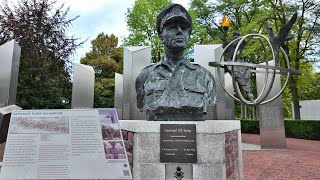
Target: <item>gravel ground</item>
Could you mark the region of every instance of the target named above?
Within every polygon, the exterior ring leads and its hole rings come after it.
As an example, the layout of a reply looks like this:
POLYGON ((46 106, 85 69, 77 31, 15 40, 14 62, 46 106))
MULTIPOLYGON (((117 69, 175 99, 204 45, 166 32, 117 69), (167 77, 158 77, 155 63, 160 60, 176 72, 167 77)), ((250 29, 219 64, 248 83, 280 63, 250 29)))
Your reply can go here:
MULTIPOLYGON (((313 180, 320 180, 320 141, 315 141, 298 139, 288 138, 286 140, 287 146, 287 150, 283 150, 279 151, 275 150, 247 151, 243 151, 244 175, 244 180, 313 180)), ((259 135, 242 134, 242 142, 250 144, 260 144, 260 139, 259 135)))

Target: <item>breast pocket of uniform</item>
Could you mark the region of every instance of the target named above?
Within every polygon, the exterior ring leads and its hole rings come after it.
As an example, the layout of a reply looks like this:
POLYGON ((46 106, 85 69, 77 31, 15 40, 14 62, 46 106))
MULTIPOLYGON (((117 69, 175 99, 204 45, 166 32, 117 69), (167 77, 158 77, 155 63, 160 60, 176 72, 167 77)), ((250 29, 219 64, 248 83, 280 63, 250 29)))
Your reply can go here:
POLYGON ((185 84, 184 87, 185 92, 184 93, 184 98, 182 102, 182 106, 198 107, 199 108, 203 107, 203 101, 204 95, 206 91, 206 87, 200 84, 188 85, 190 84, 185 84))
POLYGON ((146 95, 154 95, 158 94, 156 95, 162 94, 162 93, 166 88, 167 84, 167 80, 165 79, 152 79, 148 81, 145 84, 145 88, 144 88, 146 95))

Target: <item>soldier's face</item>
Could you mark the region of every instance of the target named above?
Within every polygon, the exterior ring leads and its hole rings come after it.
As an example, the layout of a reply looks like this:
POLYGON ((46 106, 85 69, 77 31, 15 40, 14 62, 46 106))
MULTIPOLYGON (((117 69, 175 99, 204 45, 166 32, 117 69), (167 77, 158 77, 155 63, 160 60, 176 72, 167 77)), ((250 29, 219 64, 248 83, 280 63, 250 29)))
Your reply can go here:
POLYGON ((185 49, 189 40, 190 34, 190 28, 188 24, 183 22, 183 21, 175 19, 168 22, 164 25, 161 35, 161 41, 164 45, 166 47, 169 49, 185 49))

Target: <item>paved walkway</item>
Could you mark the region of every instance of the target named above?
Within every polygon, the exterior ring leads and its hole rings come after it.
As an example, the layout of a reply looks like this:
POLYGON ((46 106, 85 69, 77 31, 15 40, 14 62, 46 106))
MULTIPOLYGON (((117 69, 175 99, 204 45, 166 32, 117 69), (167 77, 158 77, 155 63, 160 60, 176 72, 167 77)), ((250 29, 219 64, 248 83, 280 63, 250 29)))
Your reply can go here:
MULTIPOLYGON (((288 138, 286 140, 287 146, 287 150, 282 151, 274 150, 250 150, 250 148, 255 148, 260 147, 252 145, 246 146, 246 150, 243 151, 244 175, 244 180, 320 180, 320 141, 315 141, 298 139, 288 138)), ((242 141, 247 144, 251 144, 260 145, 260 139, 259 135, 246 134, 242 134, 242 141)))

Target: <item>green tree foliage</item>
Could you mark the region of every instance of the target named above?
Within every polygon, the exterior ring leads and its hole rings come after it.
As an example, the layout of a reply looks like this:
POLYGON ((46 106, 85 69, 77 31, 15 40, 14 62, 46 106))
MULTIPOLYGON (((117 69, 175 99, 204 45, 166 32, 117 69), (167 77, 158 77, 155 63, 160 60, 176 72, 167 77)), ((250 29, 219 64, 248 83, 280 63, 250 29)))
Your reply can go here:
POLYGON ((208 2, 208 0, 194 0, 192 1, 191 2, 191 6, 189 10, 191 17, 192 15, 193 21, 193 35, 191 39, 192 43, 206 44, 218 42, 220 36, 220 34, 222 39, 222 33, 218 26, 219 25, 214 22, 216 16, 215 11, 213 11, 214 7, 212 3, 208 2))
POLYGON ((113 107, 114 99, 114 76, 115 72, 122 73, 123 57, 123 52, 122 48, 117 47, 118 43, 118 38, 112 34, 110 36, 102 32, 95 39, 91 41, 92 47, 90 52, 86 53, 85 57, 82 58, 80 62, 87 65, 93 66, 96 73, 95 78, 95 90, 94 103, 94 107, 98 108, 113 107))
POLYGON ((221 0, 218 6, 217 7, 217 11, 221 13, 223 12, 227 12, 229 17, 230 17, 232 25, 231 27, 234 31, 235 30, 239 31, 244 34, 254 33, 258 33, 263 27, 264 29, 264 24, 263 24, 267 18, 268 7, 263 0, 241 0, 237 1, 229 0, 221 0))
MULTIPOLYGON (((319 92, 320 84, 320 73, 315 73, 313 72, 314 66, 314 62, 301 61, 299 66, 302 73, 302 75, 297 77, 297 87, 299 95, 300 100, 316 100, 320 99, 320 90, 319 92)), ((283 96, 283 101, 284 101, 283 105, 285 114, 285 117, 290 118, 292 117, 292 111, 291 113, 292 107, 292 101, 293 103, 291 89, 287 87, 282 96, 283 96)))
POLYGON ((220 0, 213 3, 207 0, 191 0, 191 4, 190 11, 192 14, 196 24, 194 25, 195 29, 195 36, 201 40, 197 41, 202 44, 211 43, 222 43, 223 30, 220 28, 221 22, 223 12, 227 12, 229 19, 231 22, 231 26, 227 34, 229 42, 232 38, 232 31, 238 31, 242 34, 257 33, 261 30, 261 27, 266 18, 264 11, 266 9, 262 5, 262 1, 257 0, 253 0, 249 1, 243 0, 236 1, 232 0, 220 0))
POLYGON ((307 0, 292 1, 280 0, 276 1, 268 0, 266 1, 273 11, 270 15, 270 19, 272 19, 274 23, 273 25, 275 29, 279 32, 280 27, 284 25, 288 21, 288 17, 289 17, 296 11, 300 12, 297 21, 292 29, 293 34, 295 37, 293 40, 287 43, 282 46, 288 55, 291 64, 293 68, 299 70, 303 72, 303 76, 297 76, 291 77, 290 82, 290 91, 294 107, 295 117, 296 119, 300 119, 299 103, 299 99, 304 96, 310 96, 305 94, 308 91, 301 91, 305 88, 299 88, 299 83, 303 84, 305 77, 310 75, 312 68, 307 68, 317 59, 313 57, 319 56, 317 50, 320 44, 320 36, 319 32, 320 28, 320 0, 307 0))
MULTIPOLYGON (((318 98, 317 87, 314 83, 319 75, 312 73, 313 66, 315 61, 319 61, 319 54, 320 30, 320 4, 319 0, 300 0, 296 1, 282 0, 272 1, 274 0, 241 0, 237 1, 231 0, 220 0, 215 3, 210 3, 206 0, 191 0, 191 10, 198 26, 196 24, 198 42, 202 43, 221 42, 222 33, 219 29, 220 23, 217 17, 221 17, 223 12, 227 12, 232 25, 229 29, 228 38, 229 42, 232 38, 231 32, 238 31, 243 35, 251 33, 261 33, 267 35, 266 29, 263 23, 268 22, 273 29, 275 33, 279 33, 281 27, 287 22, 294 12, 298 11, 298 19, 292 28, 291 33, 294 37, 291 41, 285 43, 282 47, 289 56, 290 63, 292 68, 299 70, 303 72, 303 76, 295 76, 290 79, 290 84, 283 95, 285 111, 286 117, 291 117, 291 102, 293 101, 296 109, 299 107, 298 101, 303 99, 318 98)), ((256 62, 260 62, 263 56, 258 53, 262 51, 251 41, 244 54, 255 54, 250 57, 250 61, 256 62)), ((299 118, 299 113, 294 116, 299 118)))
POLYGON ((12 4, 5 0, 0 7, 0 45, 13 39, 17 41, 22 50, 21 54, 18 85, 17 94, 17 104, 25 109, 60 108, 65 108, 70 107, 71 92, 70 69, 70 63, 69 56, 73 54, 76 48, 81 45, 75 37, 68 37, 65 33, 67 29, 76 18, 70 19, 66 19, 69 9, 65 9, 63 5, 55 9, 56 1, 46 0, 19 0, 16 5, 12 4))
POLYGON ((171 0, 136 0, 132 8, 128 9, 126 15, 126 20, 128 29, 130 33, 128 37, 124 41, 125 46, 151 46, 152 50, 152 61, 155 62, 159 61, 161 56, 162 50, 162 45, 158 36, 156 29, 156 17, 161 10, 169 4, 171 3, 171 0))
MULTIPOLYGON (((263 23, 266 19, 266 13, 264 13, 264 8, 261 1, 244 1, 222 0, 213 2, 206 0, 192 0, 190 10, 194 20, 194 35, 192 39, 194 43, 207 44, 222 44, 223 40, 224 32, 221 27, 221 22, 224 12, 227 12, 231 25, 228 30, 226 40, 230 43, 233 39, 233 32, 237 31, 238 32, 243 35, 254 33, 259 33, 263 27, 263 23)), ((254 63, 260 63, 264 54, 258 54, 255 52, 263 52, 262 48, 258 41, 250 41, 248 46, 242 54, 246 61, 254 63)))
POLYGON ((320 98, 320 73, 314 73, 312 72, 313 68, 313 63, 300 63, 300 69, 304 70, 303 71, 303 75, 299 77, 297 86, 301 100, 319 100, 320 98))

